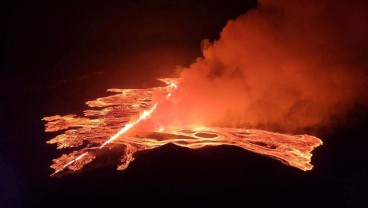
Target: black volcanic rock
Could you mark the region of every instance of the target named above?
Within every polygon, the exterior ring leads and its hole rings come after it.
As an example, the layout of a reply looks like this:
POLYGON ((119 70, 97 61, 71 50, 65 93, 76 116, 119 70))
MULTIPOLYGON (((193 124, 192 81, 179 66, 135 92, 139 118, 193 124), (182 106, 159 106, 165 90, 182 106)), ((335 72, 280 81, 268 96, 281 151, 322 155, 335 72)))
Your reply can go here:
POLYGON ((84 206, 129 204, 139 206, 156 204, 169 206, 202 204, 211 206, 232 203, 237 204, 240 200, 245 205, 269 205, 274 204, 276 200, 289 203, 282 194, 288 193, 301 200, 308 196, 298 188, 298 182, 308 179, 308 173, 289 167, 269 158, 249 152, 238 147, 228 146, 209 147, 196 150, 180 147, 172 144, 168 144, 158 148, 137 153, 136 158, 125 171, 117 171, 114 164, 73 175, 50 179, 48 187, 57 187, 57 189, 46 189, 41 195, 30 198, 30 202, 36 206, 44 206, 58 200, 61 196, 67 200, 60 201, 56 206, 64 207, 71 203, 84 206), (269 200, 257 201, 256 197, 264 194, 269 200))
MULTIPOLYGON (((5 45, 1 51, 0 90, 1 124, 0 133, 0 207, 8 208, 19 207, 59 207, 66 208, 79 207, 175 207, 364 207, 368 207, 368 160, 368 127, 368 106, 357 106, 343 119, 334 121, 335 125, 328 131, 320 131, 318 135, 325 144, 313 151, 312 164, 316 166, 311 171, 305 172, 286 166, 275 160, 232 146, 209 147, 196 150, 192 150, 168 144, 159 148, 139 153, 126 171, 117 171, 115 165, 104 162, 110 158, 101 158, 102 166, 85 168, 82 172, 57 178, 48 176, 53 172, 49 167, 52 159, 60 155, 53 146, 45 143, 54 134, 45 134, 41 118, 58 113, 62 115, 73 113, 80 114, 85 108, 84 101, 104 96, 107 88, 145 87, 156 84, 155 77, 165 70, 160 67, 166 59, 158 59, 156 65, 150 65, 153 61, 149 59, 150 53, 142 60, 138 59, 147 51, 160 51, 163 43, 176 50, 167 50, 169 59, 176 55, 178 43, 182 52, 188 52, 180 62, 171 63, 173 67, 177 64, 186 66, 200 55, 199 44, 205 37, 215 41, 227 21, 245 12, 252 1, 237 0, 233 1, 174 1, 170 0, 154 1, 116 1, 117 5, 112 1, 56 1, 37 0, 33 1, 8 1, 12 6, 2 5, 4 17, 1 22, 5 33, 0 37, 5 45), (144 35, 134 38, 140 28, 151 27, 150 17, 154 17, 159 26, 168 21, 185 33, 163 30, 151 39, 144 35), (160 9, 154 6, 166 2, 166 6, 160 9), (136 22, 130 17, 139 17, 140 21, 136 22), (167 31, 172 35, 166 40, 167 31), (90 75, 101 70, 102 74, 90 75), (146 19, 148 25, 142 25, 146 19)), ((110 155, 113 164, 119 156, 110 155)))

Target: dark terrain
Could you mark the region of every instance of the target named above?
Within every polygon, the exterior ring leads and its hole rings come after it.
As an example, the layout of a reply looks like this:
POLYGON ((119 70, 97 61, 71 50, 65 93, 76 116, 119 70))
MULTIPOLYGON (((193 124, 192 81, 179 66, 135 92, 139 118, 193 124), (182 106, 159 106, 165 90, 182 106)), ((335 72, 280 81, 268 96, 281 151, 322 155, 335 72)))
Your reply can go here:
POLYGON ((55 146, 45 144, 57 133, 44 133, 42 117, 56 114, 81 114, 86 107, 83 102, 106 95, 105 90, 112 87, 125 88, 144 87, 156 85, 155 77, 172 76, 176 64, 187 65, 200 55, 199 43, 206 38, 215 40, 228 19, 232 19, 256 6, 256 2, 236 1, 168 1, 133 1, 100 3, 91 0, 88 4, 76 3, 38 1, 30 2, 16 1, 3 8, 2 15, 0 94, 1 119, 0 124, 0 207, 136 207, 140 206, 177 207, 226 207, 230 206, 259 207, 368 207, 368 163, 367 138, 368 110, 366 105, 355 106, 344 119, 338 120, 333 128, 315 133, 325 143, 313 152, 312 163, 315 169, 305 172, 285 165, 278 161, 231 146, 209 147, 198 150, 193 150, 169 144, 159 148, 138 153, 126 171, 117 171, 112 163, 117 157, 112 153, 105 158, 108 163, 99 167, 87 167, 82 172, 62 177, 48 177, 53 172, 49 167, 53 159, 62 153, 55 146))

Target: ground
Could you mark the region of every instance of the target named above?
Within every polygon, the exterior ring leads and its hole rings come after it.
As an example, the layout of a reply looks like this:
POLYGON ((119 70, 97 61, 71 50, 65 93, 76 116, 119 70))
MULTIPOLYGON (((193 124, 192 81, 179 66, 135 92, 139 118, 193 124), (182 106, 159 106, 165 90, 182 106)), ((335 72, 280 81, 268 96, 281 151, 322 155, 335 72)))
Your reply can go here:
MULTIPOLYGON (((5 29, 2 38, 4 45, 1 55, 0 100, 1 113, 0 132, 0 207, 117 207, 149 205, 176 207, 200 206, 221 207, 228 206, 271 207, 361 207, 368 206, 366 195, 368 191, 367 144, 368 110, 366 106, 357 106, 331 128, 319 130, 315 135, 323 140, 324 144, 313 152, 312 162, 314 169, 306 172, 284 165, 277 161, 233 146, 208 147, 197 151, 168 144, 159 148, 139 153, 126 171, 117 171, 115 166, 108 162, 99 167, 91 167, 79 173, 63 177, 48 177, 53 171, 49 168, 52 159, 60 155, 55 147, 44 143, 55 135, 45 133, 42 118, 49 115, 74 113, 79 115, 85 108, 84 102, 106 95, 106 88, 130 88, 156 85, 154 78, 173 74, 175 64, 187 65, 200 55, 199 44, 205 38, 216 39, 226 21, 247 11, 254 3, 235 1, 232 5, 224 1, 214 4, 210 1, 191 1, 192 7, 180 1, 148 1, 100 5, 96 2, 87 4, 58 2, 53 4, 42 1, 27 2, 20 1, 4 8, 2 23, 5 29), (162 24, 161 32, 143 33, 158 22, 162 24), (174 25, 181 25, 177 31, 169 29, 174 25), (174 53, 177 58, 170 58, 174 53)), ((107 156, 106 161, 114 160, 114 154, 107 156)))

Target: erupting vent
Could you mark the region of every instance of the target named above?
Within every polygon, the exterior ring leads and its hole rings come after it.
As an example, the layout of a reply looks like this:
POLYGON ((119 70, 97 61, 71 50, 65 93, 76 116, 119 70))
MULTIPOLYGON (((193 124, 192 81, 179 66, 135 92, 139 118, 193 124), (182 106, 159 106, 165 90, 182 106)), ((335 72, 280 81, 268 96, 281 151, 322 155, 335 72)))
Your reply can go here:
POLYGON ((310 164, 312 150, 322 144, 322 141, 315 137, 307 135, 291 135, 268 132, 263 130, 207 127, 198 127, 190 129, 166 129, 162 127, 152 132, 130 132, 141 122, 148 119, 160 103, 152 101, 155 94, 163 94, 165 99, 169 99, 177 87, 177 79, 160 79, 168 86, 144 89, 109 89, 108 91, 118 94, 86 102, 88 106, 95 109, 84 111, 84 117, 79 117, 75 115, 67 115, 63 116, 57 115, 43 118, 46 123, 46 132, 53 132, 63 130, 67 130, 46 143, 57 144, 57 149, 72 148, 74 151, 53 160, 54 164, 50 166, 56 171, 51 175, 59 173, 66 170, 73 171, 79 170, 99 156, 99 152, 107 151, 113 147, 122 147, 121 163, 117 170, 123 170, 127 168, 130 162, 134 160, 133 154, 138 151, 155 148, 169 143, 194 149, 212 145, 235 145, 250 151, 277 159, 286 164, 304 170, 310 170, 314 167, 310 164))

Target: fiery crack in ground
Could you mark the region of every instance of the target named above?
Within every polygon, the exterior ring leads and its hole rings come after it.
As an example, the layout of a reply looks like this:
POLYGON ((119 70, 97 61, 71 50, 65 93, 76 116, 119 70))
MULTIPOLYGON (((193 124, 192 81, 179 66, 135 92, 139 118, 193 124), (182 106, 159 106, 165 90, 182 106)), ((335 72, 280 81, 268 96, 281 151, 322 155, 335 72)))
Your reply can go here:
POLYGON ((314 168, 311 163, 312 150, 322 144, 321 140, 313 136, 307 135, 292 135, 269 132, 264 130, 208 127, 200 127, 189 129, 158 129, 152 132, 138 133, 134 135, 126 134, 126 132, 142 121, 148 119, 157 106, 153 99, 154 94, 161 93, 168 100, 177 87, 177 79, 159 79, 167 84, 168 86, 143 89, 109 89, 108 92, 119 93, 113 95, 86 102, 89 107, 98 109, 84 111, 84 117, 79 117, 75 115, 67 115, 63 116, 57 115, 43 118, 45 122, 45 132, 65 131, 46 143, 56 144, 58 149, 73 148, 80 148, 53 160, 51 167, 56 171, 51 175, 63 172, 80 170, 87 164, 92 162, 102 152, 117 146, 122 148, 122 155, 117 170, 125 170, 134 159, 133 154, 139 151, 158 147, 170 143, 180 146, 196 149, 207 146, 232 145, 279 160, 287 165, 298 168, 305 171, 314 168))

